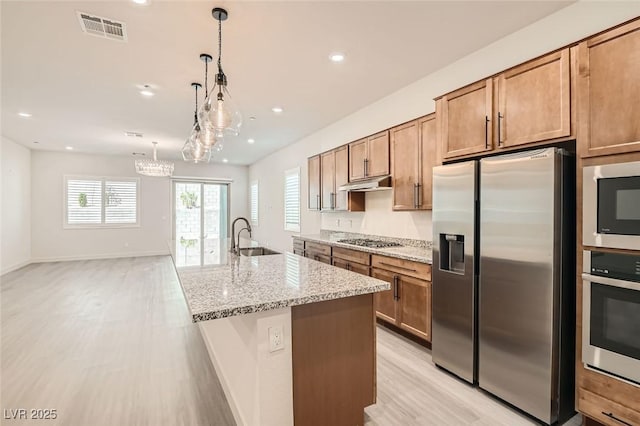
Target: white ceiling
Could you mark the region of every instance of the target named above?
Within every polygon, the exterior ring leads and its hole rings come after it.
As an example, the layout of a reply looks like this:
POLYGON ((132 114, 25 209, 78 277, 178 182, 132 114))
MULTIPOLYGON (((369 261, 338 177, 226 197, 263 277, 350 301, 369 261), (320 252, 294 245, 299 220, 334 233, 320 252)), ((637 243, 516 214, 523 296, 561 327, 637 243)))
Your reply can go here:
MULTIPOLYGON (((222 6, 229 10, 229 19, 223 23, 223 65, 229 80, 229 90, 246 119, 240 137, 226 140, 224 150, 215 159, 228 158, 231 164, 250 164, 270 153, 305 136, 494 41, 570 4, 565 1, 369 2, 355 1, 333 2, 193 2, 152 0, 146 7, 127 1, 46 2, 2 1, 2 134, 33 149, 60 150, 73 145, 75 151, 128 156, 134 151, 151 151, 151 141, 159 141, 159 156, 179 158, 179 151, 192 125, 194 92, 189 83, 203 80, 203 64, 198 58, 200 53, 217 54, 217 23, 211 16, 211 7, 222 6), (81 11, 126 22, 128 35, 126 44, 82 34, 75 11, 81 11), (155 97, 143 99, 136 86, 149 83, 154 87, 155 97), (331 52, 345 52, 346 60, 339 65, 328 60, 331 52), (144 132, 144 139, 126 138, 124 131, 144 132), (20 110, 34 114, 28 120, 17 115, 20 110), (285 108, 278 116, 270 110, 275 105, 285 108), (255 138, 256 144, 248 145, 247 138, 255 138)), ((432 109, 427 98, 425 111, 432 109)))

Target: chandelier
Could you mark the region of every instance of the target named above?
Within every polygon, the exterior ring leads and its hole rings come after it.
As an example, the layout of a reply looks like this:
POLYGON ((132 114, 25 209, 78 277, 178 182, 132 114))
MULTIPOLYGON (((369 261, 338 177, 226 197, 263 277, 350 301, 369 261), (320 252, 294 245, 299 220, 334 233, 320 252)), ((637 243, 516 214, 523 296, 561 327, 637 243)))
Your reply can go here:
POLYGON ((210 142, 210 146, 214 144, 214 139, 220 139, 226 135, 238 135, 242 122, 242 118, 241 114, 232 101, 227 88, 227 78, 222 68, 221 54, 222 50, 222 22, 228 18, 228 14, 226 10, 221 8, 215 8, 211 11, 213 16, 218 22, 218 70, 214 86, 211 92, 207 93, 204 103, 200 109, 197 116, 201 131, 205 132, 206 140, 210 142))
POLYGON ((135 168, 137 173, 142 175, 154 177, 167 177, 172 175, 174 170, 174 163, 169 161, 159 160, 157 158, 157 142, 153 141, 153 159, 135 159, 135 168))

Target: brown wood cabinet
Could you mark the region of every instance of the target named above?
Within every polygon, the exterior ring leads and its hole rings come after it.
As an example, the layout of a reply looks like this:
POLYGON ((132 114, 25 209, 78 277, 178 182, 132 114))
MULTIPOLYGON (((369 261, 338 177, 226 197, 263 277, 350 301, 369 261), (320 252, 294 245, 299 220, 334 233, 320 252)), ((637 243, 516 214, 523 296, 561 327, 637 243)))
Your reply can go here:
POLYGON ((493 128, 491 120, 493 108, 493 79, 487 79, 457 90, 438 99, 436 103, 436 114, 440 116, 442 129, 441 136, 442 154, 445 159, 480 153, 492 150, 493 128))
POLYGON ((497 148, 505 148, 569 136, 571 132, 571 119, 570 62, 570 49, 566 48, 562 50, 513 68, 501 74, 496 78, 498 95, 498 109, 495 115, 497 148))
POLYGON ((360 251, 348 249, 341 247, 333 247, 332 251, 333 263, 334 266, 369 276, 370 274, 370 254, 360 251))
POLYGON ((339 191, 339 187, 348 183, 348 169, 349 165, 348 146, 346 145, 324 153, 320 155, 321 184, 322 192, 321 190, 320 205, 322 211, 364 211, 365 203, 365 198, 364 193, 358 192, 339 191))
POLYGON ((320 155, 316 155, 308 159, 308 208, 311 210, 320 210, 321 206, 321 196, 320 192, 321 186, 320 182, 321 177, 320 162, 320 155))
POLYGON ((442 127, 440 142, 444 159, 472 156, 499 149, 506 149, 548 141, 567 140, 575 137, 575 131, 572 119, 571 49, 567 47, 510 69, 492 78, 475 83, 439 98, 436 102, 436 111, 442 127))
POLYGON ((374 297, 374 303, 377 317, 427 341, 431 341, 431 266, 390 257, 376 255, 372 255, 372 269, 371 276, 389 282, 392 290, 376 293, 374 297))
POLYGON ((640 150, 640 19, 591 38, 578 45, 578 60, 577 99, 579 123, 578 138, 583 157, 633 152, 640 150))
POLYGON ((355 181, 371 177, 388 175, 390 171, 389 130, 384 131, 349 144, 349 181, 355 181))
POLYGON ((432 167, 437 163, 436 152, 437 139, 435 113, 394 128, 390 130, 391 160, 391 167, 393 194, 393 210, 413 210, 432 209, 432 167))

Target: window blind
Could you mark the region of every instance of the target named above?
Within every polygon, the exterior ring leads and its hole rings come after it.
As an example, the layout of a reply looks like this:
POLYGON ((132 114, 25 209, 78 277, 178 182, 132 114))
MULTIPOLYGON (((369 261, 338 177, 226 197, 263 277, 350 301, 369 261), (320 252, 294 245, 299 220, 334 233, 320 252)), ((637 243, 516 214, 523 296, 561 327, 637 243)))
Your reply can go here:
POLYGON ((250 184, 250 220, 252 224, 257 225, 258 223, 258 199, 259 189, 258 182, 256 181, 250 184))
POLYGON ((297 168, 289 170, 285 171, 284 194, 284 206, 285 230, 300 232, 300 169, 297 168))
POLYGON ((138 179, 124 179, 69 177, 65 177, 66 198, 65 203, 66 211, 65 224, 70 226, 97 227, 108 225, 138 225, 138 179))

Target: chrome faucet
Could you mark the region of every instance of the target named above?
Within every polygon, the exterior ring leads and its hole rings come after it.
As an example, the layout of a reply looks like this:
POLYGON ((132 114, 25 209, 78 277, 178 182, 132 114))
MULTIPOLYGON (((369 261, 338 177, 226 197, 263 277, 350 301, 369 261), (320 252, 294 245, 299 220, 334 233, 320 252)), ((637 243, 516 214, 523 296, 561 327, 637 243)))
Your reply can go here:
POLYGON ((237 217, 232 223, 232 239, 230 251, 236 254, 240 253, 239 252, 239 236, 242 231, 246 229, 249 234, 250 239, 251 237, 251 227, 249 222, 246 218, 242 217, 237 217), (244 228, 240 229, 236 236, 235 230, 235 226, 237 221, 242 220, 248 225, 244 228), (237 238, 237 243, 235 242, 237 238))

